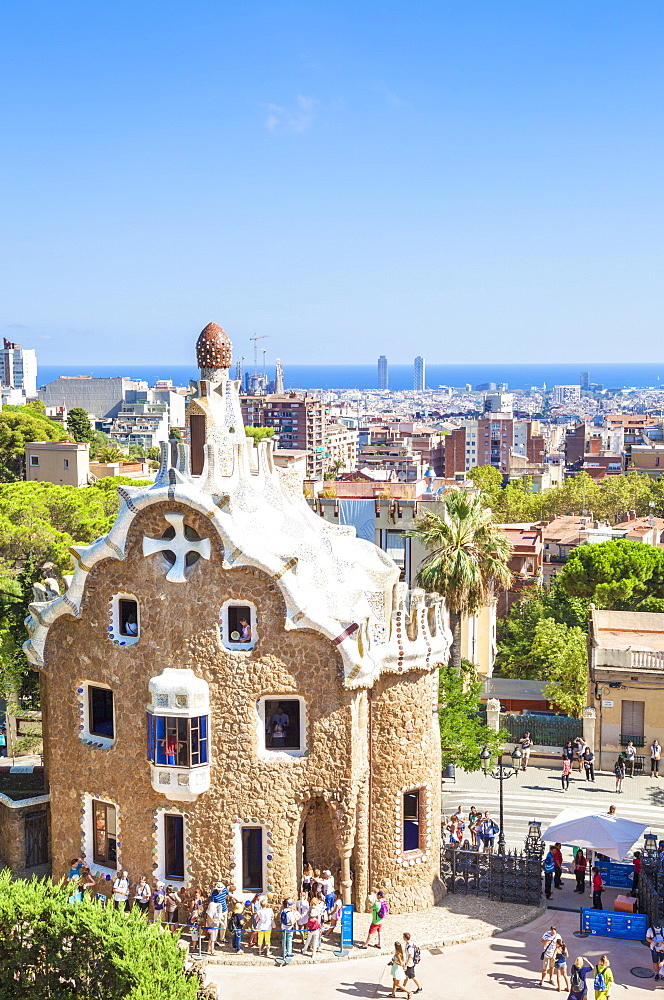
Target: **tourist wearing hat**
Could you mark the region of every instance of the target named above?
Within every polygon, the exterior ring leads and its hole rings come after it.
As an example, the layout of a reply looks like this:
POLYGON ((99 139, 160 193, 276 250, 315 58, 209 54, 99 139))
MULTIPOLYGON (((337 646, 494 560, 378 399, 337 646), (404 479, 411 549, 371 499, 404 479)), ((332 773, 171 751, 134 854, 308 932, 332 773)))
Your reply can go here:
POLYGON ((154 923, 161 925, 165 914, 165 900, 164 883, 158 880, 157 880, 152 894, 153 912, 153 919, 154 923))
POLYGON ((222 941, 224 939, 226 931, 228 918, 228 891, 223 882, 219 881, 216 884, 210 896, 207 914, 211 921, 221 932, 222 941))
POLYGON ((232 904, 231 913, 229 920, 228 927, 231 933, 231 940, 233 949, 238 953, 242 951, 241 942, 242 944, 242 935, 244 924, 244 911, 245 907, 242 901, 235 900, 232 904))

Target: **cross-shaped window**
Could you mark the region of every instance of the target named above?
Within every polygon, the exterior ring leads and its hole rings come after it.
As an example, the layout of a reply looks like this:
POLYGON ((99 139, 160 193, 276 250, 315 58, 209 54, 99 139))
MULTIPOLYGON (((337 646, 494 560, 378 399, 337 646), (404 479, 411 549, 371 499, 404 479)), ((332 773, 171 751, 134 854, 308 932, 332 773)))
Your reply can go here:
POLYGON ((143 537, 143 555, 147 556, 161 552, 168 570, 166 577, 167 581, 177 583, 186 583, 185 571, 196 563, 200 557, 209 560, 211 547, 210 538, 202 538, 190 525, 184 524, 184 514, 172 512, 164 515, 169 526, 159 539, 143 537))

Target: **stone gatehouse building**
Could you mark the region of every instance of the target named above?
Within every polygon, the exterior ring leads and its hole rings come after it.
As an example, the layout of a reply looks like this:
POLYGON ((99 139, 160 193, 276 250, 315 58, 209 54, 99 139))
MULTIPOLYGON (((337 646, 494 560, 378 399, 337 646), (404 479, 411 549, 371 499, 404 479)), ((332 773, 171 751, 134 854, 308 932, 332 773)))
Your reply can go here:
POLYGON ((244 433, 237 384, 228 378, 232 348, 224 331, 210 323, 196 343, 200 373, 187 414, 187 445, 163 445, 160 471, 153 486, 120 487, 121 509, 108 535, 73 552, 77 568, 65 594, 50 602, 32 604, 26 653, 42 679, 45 766, 50 794, 53 877, 65 875, 71 858, 82 854, 96 876, 111 881, 117 869, 159 877, 177 886, 209 888, 219 877, 246 890, 293 894, 305 861, 337 873, 345 901, 364 909, 368 893, 384 887, 395 912, 427 907, 443 894, 439 873, 440 819, 440 751, 437 715, 437 665, 447 660, 450 635, 443 601, 419 591, 406 592, 395 563, 375 545, 355 537, 354 528, 331 526, 309 509, 293 472, 276 468, 270 439, 256 446, 244 433))

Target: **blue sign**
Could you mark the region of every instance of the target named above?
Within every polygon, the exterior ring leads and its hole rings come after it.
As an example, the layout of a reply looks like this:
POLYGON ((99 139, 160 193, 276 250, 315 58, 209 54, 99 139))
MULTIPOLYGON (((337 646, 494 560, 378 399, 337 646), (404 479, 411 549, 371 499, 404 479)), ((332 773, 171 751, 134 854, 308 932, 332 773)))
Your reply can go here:
POLYGON ((591 935, 603 936, 644 941, 648 925, 648 916, 644 914, 634 914, 583 908, 581 916, 581 931, 591 935))
POLYGON ((345 950, 353 947, 354 935, 354 906, 349 904, 342 907, 341 916, 341 934, 340 949, 345 950))
POLYGON ((634 872, 634 865, 614 862, 597 862, 597 866, 604 882, 605 886, 610 887, 631 889, 634 872))

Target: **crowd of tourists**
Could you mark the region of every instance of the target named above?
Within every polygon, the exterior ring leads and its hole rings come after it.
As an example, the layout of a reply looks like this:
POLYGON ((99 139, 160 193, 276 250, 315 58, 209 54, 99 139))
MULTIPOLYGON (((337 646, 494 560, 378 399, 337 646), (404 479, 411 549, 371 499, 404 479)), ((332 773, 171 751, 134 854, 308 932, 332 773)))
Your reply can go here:
MULTIPOLYGON (((296 949, 315 960, 324 938, 340 946, 342 897, 330 870, 318 870, 307 864, 304 868, 298 895, 278 901, 272 892, 257 891, 250 896, 232 883, 227 886, 219 880, 208 895, 196 888, 182 891, 159 879, 153 879, 151 884, 144 875, 134 884, 126 871, 119 871, 111 885, 111 900, 114 908, 123 912, 136 908, 164 930, 189 932, 191 950, 214 955, 217 948, 228 942, 236 953, 251 948, 258 955, 279 955, 284 959, 293 958, 296 949)), ((405 932, 402 941, 395 943, 390 966, 395 990, 418 993, 422 990, 415 977, 415 966, 420 962, 420 950, 405 932)), ((383 890, 370 895, 371 919, 366 941, 358 947, 382 949, 383 923, 390 910, 383 890)), ((80 857, 71 860, 68 878, 70 884, 79 897, 96 889, 98 883, 80 857)))
POLYGON ((478 810, 475 806, 471 806, 466 817, 463 806, 459 805, 457 809, 449 819, 444 815, 441 824, 441 841, 458 848, 463 847, 472 848, 489 853, 493 853, 495 846, 495 841, 500 831, 499 826, 492 817, 489 811, 478 810))

